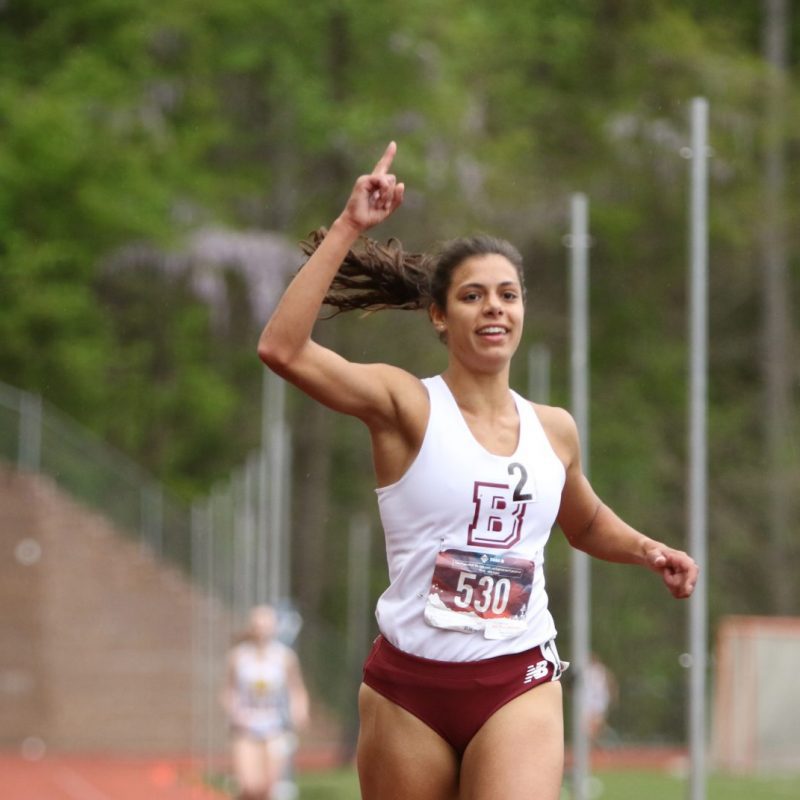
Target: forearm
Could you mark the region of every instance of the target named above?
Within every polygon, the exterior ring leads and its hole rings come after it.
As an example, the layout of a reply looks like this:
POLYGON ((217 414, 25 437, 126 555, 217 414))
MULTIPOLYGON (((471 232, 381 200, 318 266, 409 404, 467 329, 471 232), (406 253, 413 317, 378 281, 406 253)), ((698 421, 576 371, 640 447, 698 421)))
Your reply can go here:
POLYGON ((259 355, 264 362, 273 367, 289 361, 309 340, 327 291, 348 251, 357 239, 360 232, 357 228, 340 217, 333 224, 324 239, 305 265, 294 278, 287 289, 261 335, 258 348, 259 355))
POLYGON ((647 551, 658 546, 659 543, 641 533, 623 521, 605 504, 599 503, 589 524, 579 529, 565 532, 572 546, 596 558, 612 562, 643 565, 647 564, 647 551))
POLYGON ((550 432, 567 466, 567 475, 557 522, 572 546, 594 557, 613 562, 640 565, 660 574, 666 586, 675 598, 684 598, 691 595, 697 580, 698 566, 688 554, 645 536, 621 519, 597 497, 581 470, 576 426, 569 416, 561 414, 549 418, 550 432))
POLYGON ((403 203, 404 185, 388 172, 396 152, 396 143, 390 143, 370 174, 361 176, 357 179, 344 209, 307 263, 290 284, 260 337, 258 350, 261 360, 280 374, 284 374, 300 353, 308 346, 313 328, 326 294, 347 253, 360 234, 387 219, 403 203))

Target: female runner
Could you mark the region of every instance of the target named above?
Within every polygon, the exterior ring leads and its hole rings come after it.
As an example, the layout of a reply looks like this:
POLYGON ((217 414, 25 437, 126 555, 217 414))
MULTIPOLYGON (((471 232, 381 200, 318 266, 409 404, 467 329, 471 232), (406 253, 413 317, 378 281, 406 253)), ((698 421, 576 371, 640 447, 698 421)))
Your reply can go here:
POLYGON ((260 337, 259 356, 271 369, 332 410, 360 418, 370 431, 380 513, 386 538, 390 585, 377 604, 379 635, 367 660, 359 697, 360 729, 356 762, 364 800, 482 800, 523 797, 552 800, 559 797, 563 766, 562 667, 554 644, 556 629, 547 607, 542 550, 556 521, 572 546, 604 560, 641 565, 659 574, 674 597, 689 597, 697 580, 697 566, 689 556, 635 531, 599 500, 582 472, 577 429, 567 411, 523 401, 509 386, 510 361, 522 337, 524 292, 521 257, 509 243, 485 235, 455 240, 434 257, 409 255, 364 239, 361 234, 388 218, 402 203, 405 187, 390 171, 397 147, 392 141, 371 173, 357 179, 342 214, 308 248, 311 257, 292 281, 260 337), (346 308, 427 308, 432 324, 447 347, 448 365, 441 375, 423 380, 389 364, 355 364, 311 340, 312 329, 323 302, 346 308))
POLYGON ((277 796, 276 789, 286 776, 295 744, 296 731, 300 730, 308 720, 308 698, 297 656, 292 649, 275 638, 278 619, 272 606, 260 605, 250 610, 247 634, 229 651, 222 703, 230 723, 232 768, 238 792, 237 800, 269 800, 277 796))

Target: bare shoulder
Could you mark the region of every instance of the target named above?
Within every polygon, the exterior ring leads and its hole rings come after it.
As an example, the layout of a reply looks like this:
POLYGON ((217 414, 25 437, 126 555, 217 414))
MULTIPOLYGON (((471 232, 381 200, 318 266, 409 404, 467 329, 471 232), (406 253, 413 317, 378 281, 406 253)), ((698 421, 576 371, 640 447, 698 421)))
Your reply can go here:
POLYGON ((411 391, 425 393, 425 389, 421 379, 404 369, 391 364, 381 363, 364 364, 363 366, 367 369, 371 370, 375 375, 380 380, 394 391, 403 392, 411 391))
POLYGON ((531 403, 554 450, 564 464, 568 466, 574 461, 578 450, 578 433, 575 421, 571 414, 563 408, 535 403, 531 403))
POLYGON ((569 439, 577 435, 577 429, 576 424, 571 414, 566 410, 560 407, 535 403, 531 403, 535 411, 547 434, 556 436, 562 438, 569 439))
POLYGON ((421 379, 409 372, 393 365, 381 363, 365 365, 375 380, 387 388, 391 399, 392 406, 391 423, 402 426, 404 421, 427 417, 428 394, 421 379))

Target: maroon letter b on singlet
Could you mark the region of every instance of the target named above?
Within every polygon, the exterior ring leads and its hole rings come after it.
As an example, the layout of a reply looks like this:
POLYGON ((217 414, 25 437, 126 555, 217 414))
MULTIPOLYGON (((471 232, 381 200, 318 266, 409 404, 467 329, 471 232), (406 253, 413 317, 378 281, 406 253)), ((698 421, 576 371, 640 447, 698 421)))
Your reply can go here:
POLYGON ((475 510, 473 521, 468 529, 468 545, 502 549, 508 549, 520 541, 522 522, 526 508, 526 503, 513 503, 510 485, 475 481, 473 495, 475 510))

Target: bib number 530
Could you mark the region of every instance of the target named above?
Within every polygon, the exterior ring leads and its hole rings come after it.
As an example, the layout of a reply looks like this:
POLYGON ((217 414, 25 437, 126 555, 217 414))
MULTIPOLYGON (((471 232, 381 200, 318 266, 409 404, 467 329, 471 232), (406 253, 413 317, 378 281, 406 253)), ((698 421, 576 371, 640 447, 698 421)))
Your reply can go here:
POLYGON ((502 577, 496 579, 489 575, 484 575, 479 578, 477 574, 462 571, 459 575, 456 591, 453 601, 456 606, 463 609, 473 608, 477 612, 481 614, 489 611, 497 615, 502 615, 507 607, 511 590, 511 583, 509 579, 502 577))

